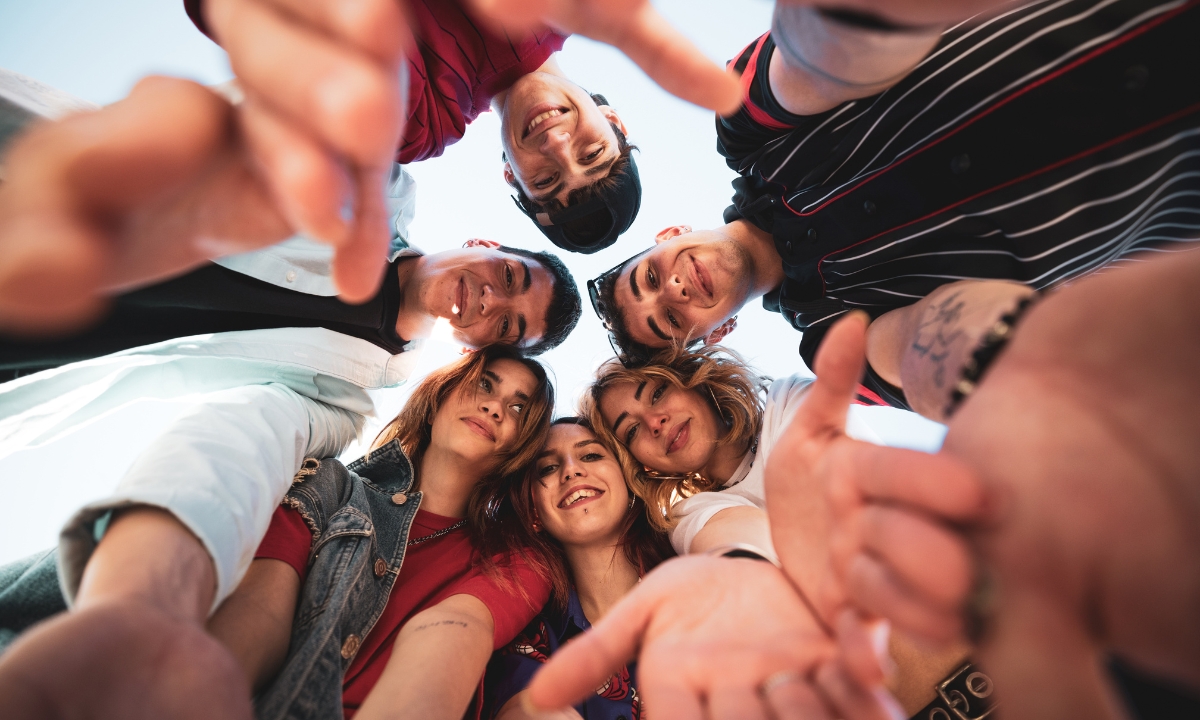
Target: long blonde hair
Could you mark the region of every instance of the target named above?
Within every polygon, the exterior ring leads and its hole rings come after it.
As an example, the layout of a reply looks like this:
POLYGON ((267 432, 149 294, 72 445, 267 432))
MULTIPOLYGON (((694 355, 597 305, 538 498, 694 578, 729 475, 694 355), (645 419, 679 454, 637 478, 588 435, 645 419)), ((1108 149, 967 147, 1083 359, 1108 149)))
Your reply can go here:
POLYGON ((627 368, 614 358, 601 366, 593 383, 580 402, 580 415, 588 419, 598 438, 614 450, 634 493, 655 510, 647 514, 657 529, 668 530, 673 526, 670 509, 674 499, 717 488, 719 482, 694 472, 678 475, 661 474, 639 463, 603 419, 600 410, 600 402, 605 392, 617 384, 666 382, 679 389, 695 391, 715 408, 726 429, 717 444, 749 447, 761 433, 766 391, 771 379, 757 373, 733 351, 715 344, 696 349, 676 346, 659 351, 643 367, 627 368))

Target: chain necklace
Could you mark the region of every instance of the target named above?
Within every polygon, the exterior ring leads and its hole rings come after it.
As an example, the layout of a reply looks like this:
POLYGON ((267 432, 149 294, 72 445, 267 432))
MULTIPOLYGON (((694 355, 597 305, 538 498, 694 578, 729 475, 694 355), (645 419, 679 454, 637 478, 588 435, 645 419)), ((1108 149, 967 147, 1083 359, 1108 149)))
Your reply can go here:
POLYGON ((464 526, 465 524, 465 518, 460 520, 445 528, 436 532, 421 537, 410 539, 406 542, 406 547, 411 547, 445 535, 464 526))

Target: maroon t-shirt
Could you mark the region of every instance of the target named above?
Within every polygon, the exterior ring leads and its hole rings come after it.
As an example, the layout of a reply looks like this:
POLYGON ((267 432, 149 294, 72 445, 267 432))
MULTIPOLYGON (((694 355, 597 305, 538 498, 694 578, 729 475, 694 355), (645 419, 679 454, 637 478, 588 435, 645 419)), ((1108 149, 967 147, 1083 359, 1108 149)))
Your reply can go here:
MULTIPOLYGON (((486 574, 473 563, 474 547, 463 530, 459 529, 408 548, 401 570, 382 614, 362 644, 343 679, 343 704, 345 717, 350 720, 380 677, 390 658, 396 636, 412 616, 454 595, 465 594, 478 598, 490 611, 494 624, 494 650, 506 646, 537 614, 549 598, 550 584, 532 568, 518 558, 500 561, 506 582, 486 574)), ((274 513, 268 531, 256 553, 256 557, 285 561, 298 572, 302 583, 306 577, 312 534, 299 513, 289 507, 281 506, 274 513)), ((431 535, 454 524, 458 520, 418 510, 410 531, 410 540, 431 535)))
MULTIPOLYGON (((405 164, 437 156, 463 136, 466 126, 488 109, 492 97, 524 75, 534 71, 563 46, 566 37, 546 28, 524 37, 513 37, 478 24, 453 0, 409 0, 408 7, 417 41, 408 58, 409 88, 408 118, 396 157, 397 162, 405 164)), ((201 14, 202 0, 184 0, 185 11, 200 30, 209 34, 201 14)))

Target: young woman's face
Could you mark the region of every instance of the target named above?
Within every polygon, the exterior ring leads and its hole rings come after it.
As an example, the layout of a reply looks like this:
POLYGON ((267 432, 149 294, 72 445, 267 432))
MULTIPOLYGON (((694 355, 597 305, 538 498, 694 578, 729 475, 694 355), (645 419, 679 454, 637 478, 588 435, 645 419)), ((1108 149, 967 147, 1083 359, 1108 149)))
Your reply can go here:
POLYGON ((431 433, 432 443, 452 450, 466 459, 489 469, 496 466, 500 454, 510 449, 518 434, 521 417, 536 389, 537 380, 529 369, 517 361, 506 359, 499 359, 488 364, 477 386, 463 385, 449 396, 435 415, 431 433))
POLYGON ((534 472, 536 480, 532 485, 534 505, 544 530, 563 545, 585 545, 599 542, 613 544, 620 540, 619 533, 630 504, 630 495, 619 464, 609 451, 585 428, 570 423, 552 426, 546 446, 536 460, 534 472))
POLYGON ((666 381, 621 383, 611 386, 604 391, 599 404, 603 420, 637 460, 650 469, 670 473, 685 473, 699 470, 707 465, 714 454, 723 431, 718 414, 699 390, 680 390, 666 381))

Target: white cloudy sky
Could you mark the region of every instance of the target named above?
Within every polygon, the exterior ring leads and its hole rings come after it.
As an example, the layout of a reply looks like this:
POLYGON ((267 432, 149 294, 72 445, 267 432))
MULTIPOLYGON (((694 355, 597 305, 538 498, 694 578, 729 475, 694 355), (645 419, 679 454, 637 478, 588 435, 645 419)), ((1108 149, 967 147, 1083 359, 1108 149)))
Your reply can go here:
MULTIPOLYGON (((223 52, 192 27, 179 0, 40 0, 34 2, 0 1, 0 65, 95 103, 109 103, 123 96, 138 78, 151 72, 183 76, 205 83, 218 83, 232 76, 223 52)), ((729 183, 733 175, 716 152, 712 115, 663 93, 620 53, 582 38, 572 38, 560 55, 560 64, 583 88, 604 94, 622 116, 641 152, 637 157, 643 181, 643 205, 637 221, 613 247, 588 257, 559 252, 580 283, 646 247, 657 230, 670 225, 717 226, 731 194, 729 183)), ((109 491, 138 452, 184 405, 145 401, 55 443, 0 459, 0 563, 54 544, 58 528, 75 508, 109 491)), ((418 183, 418 211, 412 230, 413 242, 427 252, 458 246, 467 238, 480 237, 529 248, 555 250, 512 205, 509 188, 502 180, 497 118, 486 112, 444 156, 408 167, 418 183)), ((713 59, 723 62, 768 28, 771 4, 765 0, 657 0, 656 5, 713 59)), ((766 374, 776 377, 808 371, 796 352, 800 335, 754 302, 739 315, 739 328, 727 342, 766 374)), ((543 356, 557 378, 561 412, 568 412, 594 369, 612 353, 585 297, 585 313, 575 333, 559 348, 543 356)), ((887 443, 929 449, 939 445, 943 429, 914 415, 888 409, 858 409, 887 443)), ((425 366, 451 357, 444 347, 426 357, 425 366)), ((393 409, 402 400, 394 395, 381 401, 381 412, 393 409)))

